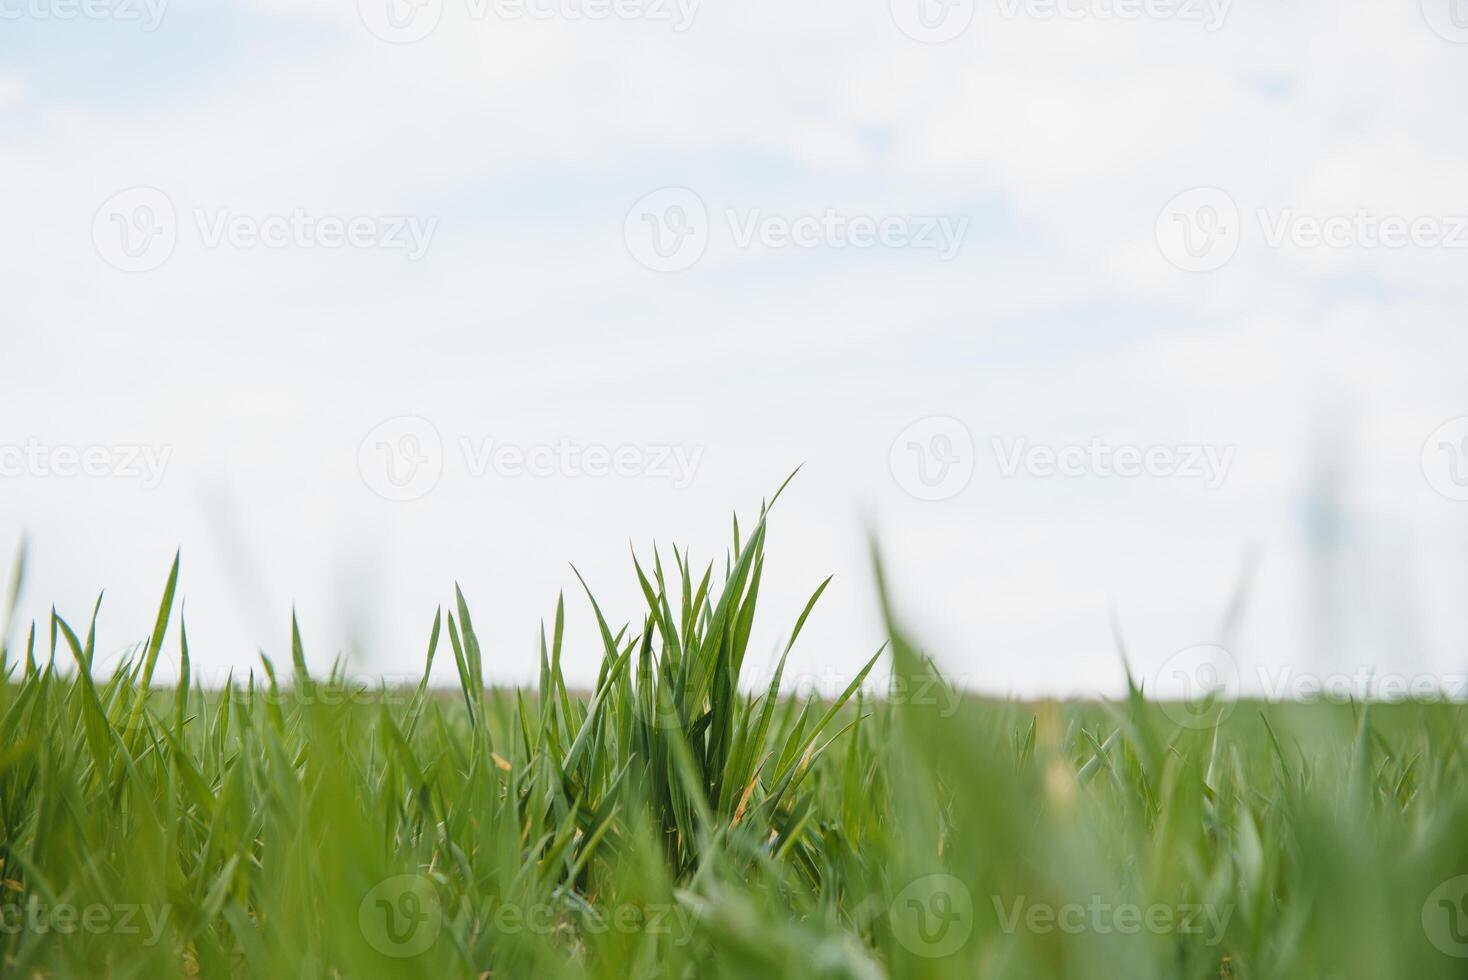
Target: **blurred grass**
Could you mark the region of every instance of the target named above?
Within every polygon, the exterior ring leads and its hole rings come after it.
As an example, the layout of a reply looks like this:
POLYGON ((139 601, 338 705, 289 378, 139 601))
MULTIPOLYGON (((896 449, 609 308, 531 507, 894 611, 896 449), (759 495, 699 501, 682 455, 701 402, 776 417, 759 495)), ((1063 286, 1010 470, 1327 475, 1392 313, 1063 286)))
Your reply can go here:
MULTIPOLYGON (((1115 705, 956 701, 886 608, 890 659, 902 696, 874 700, 863 686, 875 657, 836 700, 782 698, 781 677, 752 695, 739 682, 764 568, 765 511, 716 572, 677 552, 633 565, 646 602, 627 626, 613 625, 591 595, 604 661, 592 692, 568 691, 562 672, 564 605, 543 631, 536 690, 487 690, 469 603, 461 593, 433 619, 421 685, 377 690, 307 673, 297 631, 288 683, 272 663, 215 691, 192 682, 186 629, 174 620, 178 562, 170 572, 153 634, 113 676, 92 678, 96 610, 83 634, 57 614, 0 655, 0 975, 22 977, 999 978, 1462 978, 1468 942, 1468 823, 1463 707, 1449 704, 1217 705, 1218 724, 1183 725, 1136 689, 1115 705), (460 688, 450 696, 427 685, 435 658, 452 657, 460 688), (182 682, 169 691, 151 681, 162 657, 177 658, 182 682)), ((825 586, 820 583, 790 634, 787 656, 825 586)))

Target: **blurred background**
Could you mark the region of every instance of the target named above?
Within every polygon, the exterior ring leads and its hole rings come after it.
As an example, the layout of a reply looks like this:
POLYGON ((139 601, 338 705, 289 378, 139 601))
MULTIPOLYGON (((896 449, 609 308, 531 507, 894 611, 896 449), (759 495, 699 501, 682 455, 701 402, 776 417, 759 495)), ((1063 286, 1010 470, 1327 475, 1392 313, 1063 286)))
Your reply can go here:
POLYGON ((616 625, 641 618, 630 552, 686 545, 702 569, 797 465, 805 464, 771 516, 770 555, 748 673, 764 671, 817 583, 836 577, 798 644, 794 673, 835 688, 882 643, 867 539, 877 535, 906 618, 949 674, 976 691, 1024 696, 1116 693, 1124 683, 1113 617, 1136 673, 1164 686, 1179 661, 1211 664, 1244 691, 1309 697, 1309 679, 1384 677, 1460 690, 1468 581, 1467 197, 1460 101, 1468 81, 1468 7, 1456 0, 1369 3, 1142 0, 0 0, 0 554, 30 541, 20 625, 55 608, 80 630, 102 591, 98 663, 118 662, 148 631, 176 548, 192 653, 207 682, 289 654, 290 609, 296 606, 313 669, 344 656, 361 675, 417 676, 435 608, 465 590, 496 682, 535 676, 538 624, 567 592, 570 675, 591 683, 601 651, 573 562, 616 625))

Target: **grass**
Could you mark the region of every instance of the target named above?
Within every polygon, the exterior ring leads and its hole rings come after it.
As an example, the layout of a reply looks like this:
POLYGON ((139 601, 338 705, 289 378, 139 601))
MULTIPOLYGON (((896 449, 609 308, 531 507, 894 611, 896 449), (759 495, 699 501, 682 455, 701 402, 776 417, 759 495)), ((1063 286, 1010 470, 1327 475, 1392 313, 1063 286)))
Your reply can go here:
MULTIPOLYGON (((470 605, 462 594, 433 620, 422 684, 403 691, 354 688, 341 673, 311 678, 297 632, 289 680, 272 664, 218 691, 191 686, 187 632, 175 615, 176 562, 151 636, 112 677, 92 677, 94 638, 55 614, 4 653, 0 725, 0 975, 22 977, 909 978, 1461 978, 1468 939, 1468 772, 1463 708, 1452 704, 1205 705, 1207 722, 1182 724, 1136 689, 1114 704, 953 702, 887 607, 888 660, 903 696, 873 700, 864 683, 874 658, 834 702, 780 697, 780 675, 765 691, 745 692, 739 682, 764 567, 764 511, 714 573, 675 551, 634 567, 646 604, 623 626, 592 599, 604 659, 594 691, 569 691, 561 673, 563 605, 543 632, 536 690, 487 690, 470 605), (453 657, 459 691, 430 689, 427 670, 438 657, 453 657), (183 682, 170 691, 152 685, 161 658, 177 658, 183 682)), ((790 630, 790 645, 819 606, 822 583, 790 630)))

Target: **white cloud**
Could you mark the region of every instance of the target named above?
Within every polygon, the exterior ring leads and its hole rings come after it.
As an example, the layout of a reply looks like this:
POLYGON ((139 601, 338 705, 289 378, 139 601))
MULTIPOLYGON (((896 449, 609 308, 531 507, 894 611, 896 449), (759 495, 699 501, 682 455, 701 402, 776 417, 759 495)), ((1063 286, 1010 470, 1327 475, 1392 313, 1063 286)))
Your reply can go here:
MULTIPOLYGON (((876 518, 909 597, 948 663, 1010 689, 1115 681, 1103 605, 1115 597, 1157 647, 1202 641, 1245 545, 1263 542, 1271 574, 1292 582, 1260 602, 1273 639, 1300 634, 1298 513, 1318 416, 1346 403, 1360 461, 1351 505, 1368 521, 1424 536, 1453 514, 1421 517, 1420 440, 1461 405, 1461 253, 1266 249, 1255 226, 1226 268, 1194 276, 1167 265, 1151 236, 1162 203, 1188 186, 1223 186, 1249 221, 1257 208, 1464 213, 1457 170, 1468 134, 1452 123, 1468 65, 1415 18, 1377 5, 1240 6, 1214 35, 1186 25, 1002 21, 986 6, 963 38, 932 48, 904 39, 879 3, 704 5, 686 34, 653 23, 475 22, 454 2, 434 36, 402 49, 371 37, 351 4, 253 0, 267 43, 195 80, 180 67, 168 102, 104 106, 27 90, 18 76, 0 76, 0 108, 23 104, 37 124, 0 151, 0 244, 8 376, 0 401, 12 438, 155 438, 175 446, 175 473, 157 495, 29 480, 7 484, 0 545, 27 523, 45 560, 31 601, 79 607, 106 584, 118 639, 147 617, 154 559, 185 543, 202 656, 246 662, 269 628, 259 607, 302 605, 324 661, 345 632, 333 610, 355 606, 331 578, 336 561, 375 562, 380 658, 416 658, 426 612, 457 575, 496 612, 482 618, 512 674, 573 558, 620 598, 627 536, 675 535, 721 548, 727 509, 749 509, 795 462, 809 461, 777 528, 771 615, 760 642, 786 627, 815 571, 836 570, 843 587, 809 641, 854 663, 875 637, 860 519, 876 518), (957 415, 980 437, 1210 439, 1239 445, 1234 479, 1211 496, 1169 486, 978 481, 959 502, 915 506, 886 473, 887 440, 924 414, 957 415), (704 474, 688 493, 640 484, 446 480, 422 505, 383 507, 354 473, 357 440, 383 417, 427 413, 447 433, 526 439, 691 440, 707 450, 704 474), (974 221, 964 249, 951 264, 906 254, 739 250, 718 234, 693 270, 662 276, 638 267, 620 237, 628 206, 660 185, 694 186, 712 209, 962 213, 974 221), (247 213, 418 213, 441 222, 429 256, 204 248, 191 225, 195 208, 247 213), (141 183, 165 189, 182 217, 179 248, 163 269, 129 277, 105 267, 89 239, 93 212, 117 190, 141 183), (265 596, 230 606, 233 579, 204 497, 223 485, 269 582, 265 596)), ((1448 555, 1415 576, 1430 621, 1444 620, 1448 555)))

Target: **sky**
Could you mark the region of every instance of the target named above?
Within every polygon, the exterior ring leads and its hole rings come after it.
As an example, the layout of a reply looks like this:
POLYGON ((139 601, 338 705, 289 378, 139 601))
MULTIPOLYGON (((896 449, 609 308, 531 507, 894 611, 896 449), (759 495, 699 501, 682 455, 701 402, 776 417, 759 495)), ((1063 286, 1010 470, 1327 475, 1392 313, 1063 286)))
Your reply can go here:
POLYGON ((1460 104, 1468 79, 1468 2, 1176 0, 0 0, 0 555, 28 542, 28 572, 11 641, 54 608, 80 630, 101 593, 98 669, 120 662, 148 632, 174 551, 196 674, 212 684, 288 658, 293 607, 313 670, 342 657, 362 676, 417 677, 435 610, 464 589, 496 684, 535 676, 538 628, 565 592, 572 679, 593 682, 601 648, 573 564, 616 625, 641 618, 632 558, 677 545, 721 567, 735 512, 746 529, 790 471, 802 467, 769 518, 769 558, 746 680, 765 674, 810 593, 834 575, 793 656, 795 683, 835 690, 883 643, 870 557, 877 543, 904 620, 952 679, 1000 696, 1116 694, 1123 660, 1156 691, 1215 670, 1242 691, 1307 698, 1381 677, 1455 692, 1464 686, 1468 525, 1467 136, 1460 104))

